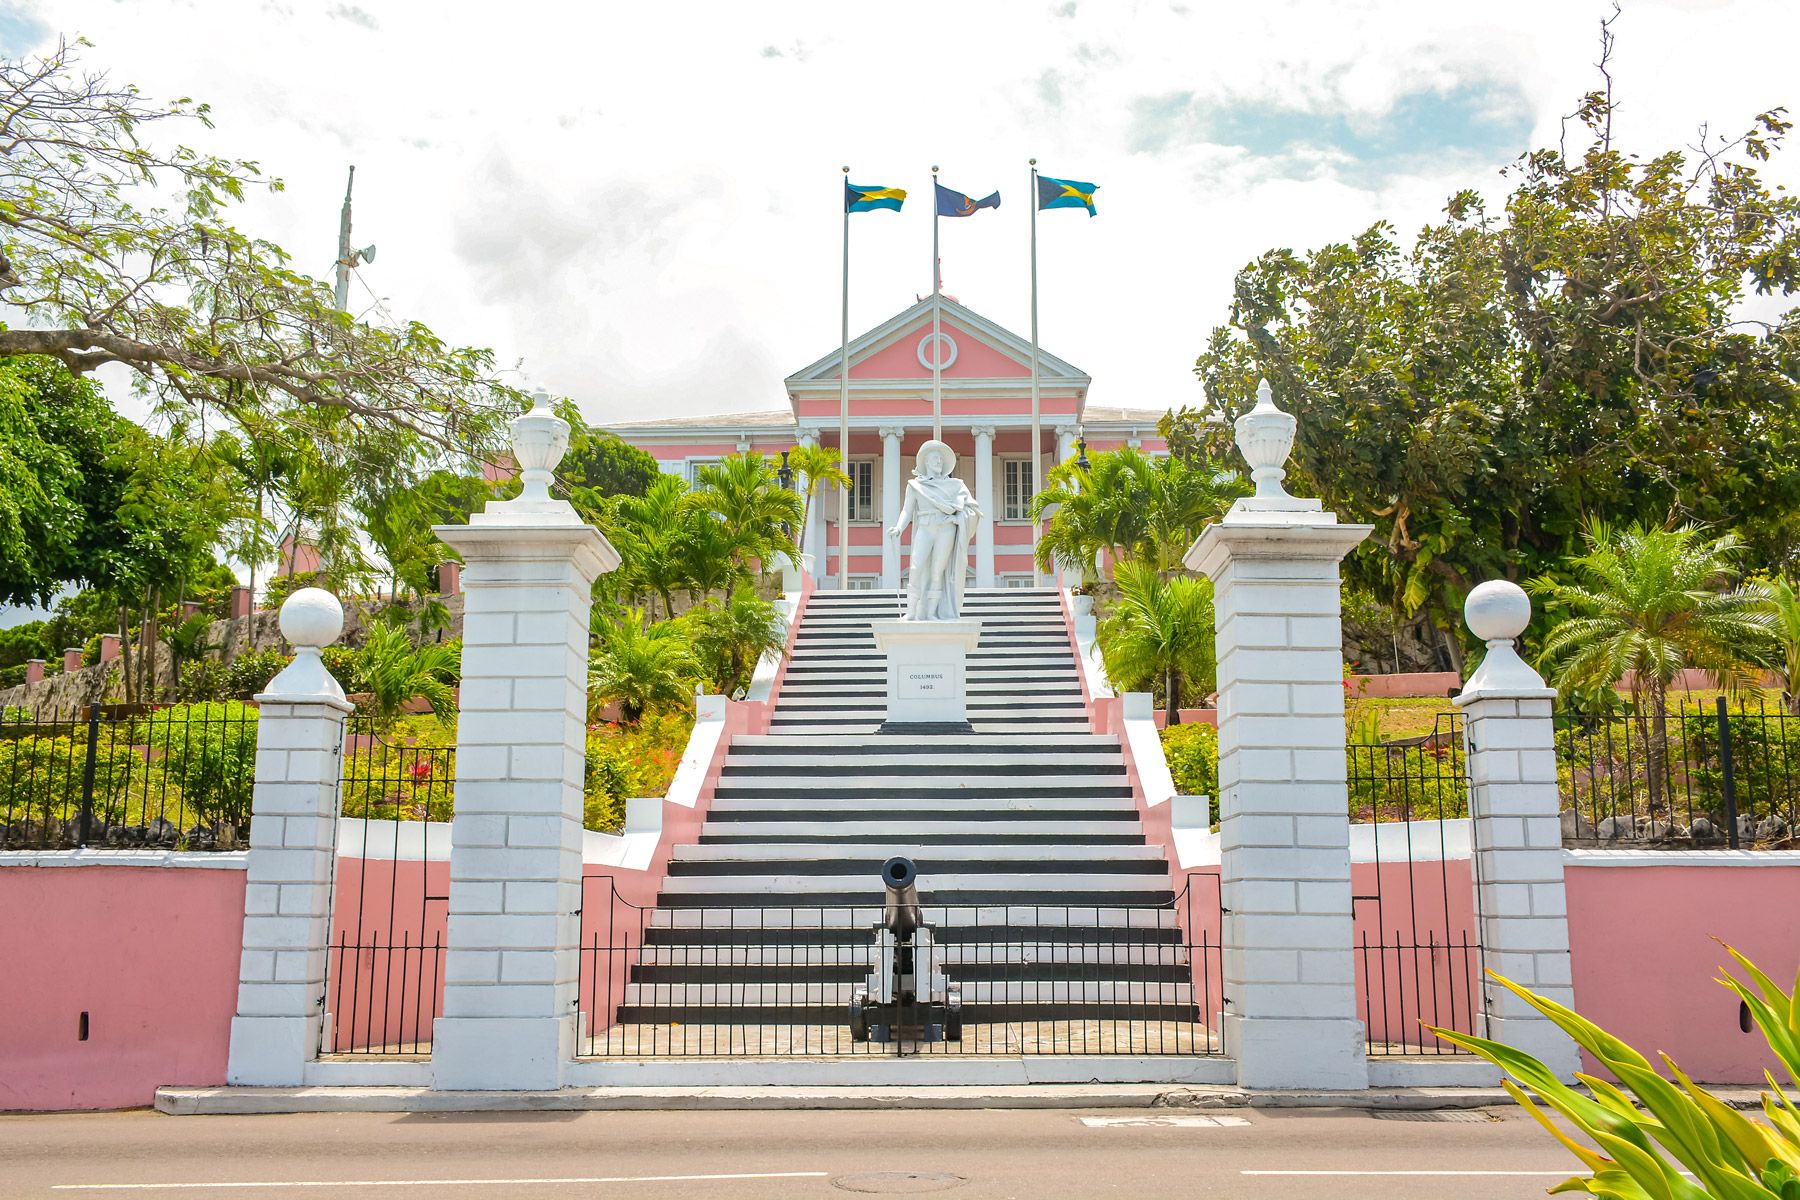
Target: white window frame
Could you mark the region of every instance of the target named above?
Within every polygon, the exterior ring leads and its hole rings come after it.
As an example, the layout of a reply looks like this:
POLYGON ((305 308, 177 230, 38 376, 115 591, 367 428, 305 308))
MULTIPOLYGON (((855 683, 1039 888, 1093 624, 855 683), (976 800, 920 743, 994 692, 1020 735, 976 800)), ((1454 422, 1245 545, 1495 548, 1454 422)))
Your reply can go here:
POLYGON ((879 524, 881 520, 881 509, 880 471, 878 459, 871 457, 850 458, 846 470, 852 477, 850 515, 850 523, 856 525, 870 525, 879 524), (866 512, 860 512, 856 503, 857 477, 866 467, 869 486, 866 512))
POLYGON ((848 577, 846 590, 853 591, 873 591, 880 590, 880 576, 876 574, 852 574, 848 577))
POLYGON ((686 481, 691 489, 698 486, 698 470, 705 466, 717 465, 723 461, 723 456, 709 456, 707 457, 692 457, 687 460, 686 481))
POLYGON ((1028 589, 1036 586, 1036 581, 1032 574, 1008 573, 1000 575, 999 586, 1003 589, 1028 589))
POLYGON ((1029 524, 1030 486, 1027 486, 1022 505, 1015 516, 1008 504, 1007 491, 1016 463, 1028 469, 1035 466, 1029 455, 1000 458, 999 493, 1000 524, 1029 524))

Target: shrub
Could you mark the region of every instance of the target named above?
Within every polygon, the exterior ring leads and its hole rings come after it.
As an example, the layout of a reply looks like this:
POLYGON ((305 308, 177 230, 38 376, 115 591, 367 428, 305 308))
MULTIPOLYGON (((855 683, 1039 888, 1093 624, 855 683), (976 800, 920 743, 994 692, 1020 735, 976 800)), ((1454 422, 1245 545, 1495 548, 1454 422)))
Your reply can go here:
POLYGON ((235 826, 249 820, 254 779, 258 724, 258 710, 239 702, 226 701, 179 705, 157 711, 132 725, 131 742, 148 747, 150 760, 159 765, 169 783, 179 786, 183 802, 206 823, 222 820, 235 826))
POLYGON ((226 666, 220 686, 218 698, 222 700, 247 700, 266 689, 270 680, 291 661, 292 656, 274 648, 239 654, 226 666))
POLYGON ((1217 732, 1210 724, 1190 723, 1162 730, 1163 748, 1178 794, 1218 796, 1218 753, 1217 732))
POLYGON ((587 828, 616 833, 623 828, 626 798, 636 796, 665 796, 678 766, 693 725, 691 716, 677 712, 645 717, 637 726, 599 726, 589 729, 586 747, 586 773, 584 789, 584 824, 587 828))

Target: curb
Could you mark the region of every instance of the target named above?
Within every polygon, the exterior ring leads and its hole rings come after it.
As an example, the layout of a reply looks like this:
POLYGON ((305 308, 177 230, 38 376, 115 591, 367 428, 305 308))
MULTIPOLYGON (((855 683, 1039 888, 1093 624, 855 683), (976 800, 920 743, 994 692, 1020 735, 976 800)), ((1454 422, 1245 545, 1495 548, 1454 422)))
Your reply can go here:
POLYGON ((175 1116, 366 1112, 377 1113, 473 1112, 828 1110, 1345 1108, 1414 1111, 1512 1105, 1511 1097, 1499 1088, 1381 1088, 1364 1091, 1247 1091, 1233 1087, 1172 1087, 1168 1085, 1041 1085, 1022 1086, 840 1087, 600 1087, 531 1092, 440 1091, 421 1087, 167 1087, 157 1090, 155 1110, 175 1116))

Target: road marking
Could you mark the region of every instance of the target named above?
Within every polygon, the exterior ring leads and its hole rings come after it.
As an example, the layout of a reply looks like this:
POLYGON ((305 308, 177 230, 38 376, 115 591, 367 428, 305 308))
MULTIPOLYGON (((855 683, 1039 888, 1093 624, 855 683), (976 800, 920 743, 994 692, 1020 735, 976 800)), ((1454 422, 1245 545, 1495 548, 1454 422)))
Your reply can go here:
POLYGON ((1246 1118, 1235 1116, 1173 1115, 1157 1117, 1084 1117, 1079 1119, 1084 1126, 1099 1128, 1126 1127, 1210 1127, 1247 1126, 1252 1123, 1246 1118))
POLYGON ((826 1178, 829 1172, 801 1172, 670 1175, 631 1177, 496 1178, 472 1179, 348 1180, 314 1180, 152 1183, 66 1184, 52 1185, 52 1190, 162 1191, 171 1190, 283 1188, 406 1187, 560 1185, 654 1182, 702 1182, 775 1179, 826 1178))

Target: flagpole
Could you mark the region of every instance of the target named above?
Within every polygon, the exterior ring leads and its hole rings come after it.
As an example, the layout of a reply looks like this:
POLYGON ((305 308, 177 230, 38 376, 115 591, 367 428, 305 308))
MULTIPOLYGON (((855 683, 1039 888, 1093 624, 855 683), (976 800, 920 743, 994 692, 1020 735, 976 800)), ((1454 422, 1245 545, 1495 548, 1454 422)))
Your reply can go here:
MULTIPOLYGON (((849 446, 848 296, 849 292, 849 204, 845 202, 843 217, 843 257, 842 268, 839 444, 842 470, 848 475, 850 465, 849 446)), ((839 487, 838 520, 838 568, 837 585, 839 590, 848 590, 849 485, 839 487)), ((846 184, 849 168, 846 164, 843 168, 846 184)))
POLYGON ((937 182, 939 167, 935 164, 932 168, 933 180, 933 241, 932 248, 933 308, 932 364, 933 376, 933 440, 942 441, 941 382, 941 364, 943 356, 941 329, 941 276, 939 250, 939 223, 937 197, 937 182))
MULTIPOLYGON (((1029 503, 1034 502, 1039 492, 1043 457, 1041 433, 1041 398, 1039 368, 1037 225, 1038 198, 1036 161, 1033 157, 1030 161, 1030 305, 1031 443, 1033 451, 1030 467, 1029 503)), ((1030 544, 1034 580, 1042 584, 1042 575, 1037 558, 1040 522, 1034 517, 1030 527, 1030 544)))

